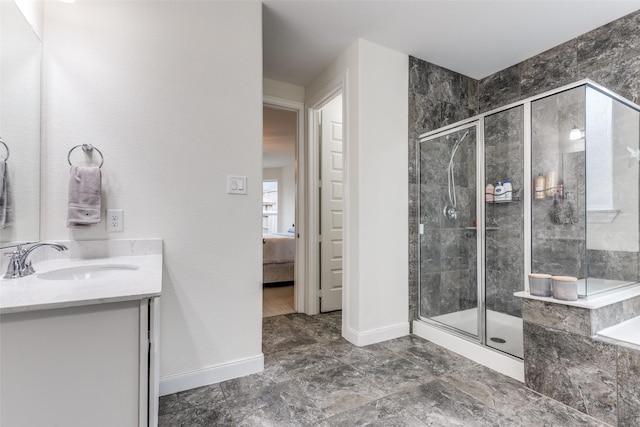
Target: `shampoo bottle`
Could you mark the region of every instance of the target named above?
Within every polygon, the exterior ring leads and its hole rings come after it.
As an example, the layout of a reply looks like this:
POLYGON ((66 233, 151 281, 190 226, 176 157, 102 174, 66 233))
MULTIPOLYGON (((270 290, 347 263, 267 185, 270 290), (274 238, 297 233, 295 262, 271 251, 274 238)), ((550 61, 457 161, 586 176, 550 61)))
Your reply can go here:
POLYGON ((504 193, 503 200, 506 201, 511 201, 512 199, 512 194, 513 190, 512 185, 510 182, 510 180, 506 179, 503 185, 504 189, 504 193))
POLYGON ((498 182, 495 187, 495 200, 496 202, 500 202, 504 200, 504 187, 502 183, 503 182, 498 182))
POLYGON ((534 185, 534 198, 537 199, 544 199, 545 197, 545 185, 546 181, 544 176, 542 173, 538 173, 540 174, 535 178, 534 185))
POLYGON ((549 197, 553 197, 557 191, 557 186, 558 182, 557 177, 557 173, 554 171, 549 171, 546 178, 546 196, 549 197))
POLYGON ((490 183, 486 185, 485 192, 485 198, 486 202, 494 202, 495 191, 494 186, 490 183))

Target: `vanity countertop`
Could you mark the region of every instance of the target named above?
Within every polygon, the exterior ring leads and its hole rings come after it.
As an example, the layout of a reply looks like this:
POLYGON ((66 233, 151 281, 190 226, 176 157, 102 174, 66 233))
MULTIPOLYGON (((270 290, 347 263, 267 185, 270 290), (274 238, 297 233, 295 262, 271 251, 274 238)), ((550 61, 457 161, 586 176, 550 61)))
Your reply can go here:
POLYGON ((142 299, 161 295, 162 284, 162 253, 143 254, 113 256, 93 258, 64 258, 44 259, 33 264, 36 273, 30 276, 16 279, 0 279, 0 314, 52 309, 142 299), (136 270, 115 268, 107 274, 97 276, 89 279, 46 280, 46 273, 58 270, 74 268, 100 268, 114 266, 137 266, 136 270))

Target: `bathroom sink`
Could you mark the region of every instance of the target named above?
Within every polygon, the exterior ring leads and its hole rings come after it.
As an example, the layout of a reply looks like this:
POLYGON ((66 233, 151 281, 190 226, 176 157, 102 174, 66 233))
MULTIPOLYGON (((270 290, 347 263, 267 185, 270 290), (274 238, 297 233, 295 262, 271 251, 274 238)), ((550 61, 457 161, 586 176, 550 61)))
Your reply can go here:
POLYGON ((122 272, 138 270, 140 268, 136 265, 124 264, 102 264, 98 265, 86 265, 53 270, 36 275, 39 279, 48 280, 79 280, 102 279, 107 279, 110 277, 115 277, 122 272))

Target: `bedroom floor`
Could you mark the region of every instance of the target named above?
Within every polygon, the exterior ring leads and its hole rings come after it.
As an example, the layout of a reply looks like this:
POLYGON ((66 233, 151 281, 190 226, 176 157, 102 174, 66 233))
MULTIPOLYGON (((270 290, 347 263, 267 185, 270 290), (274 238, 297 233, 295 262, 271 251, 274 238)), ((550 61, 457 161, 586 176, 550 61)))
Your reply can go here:
POLYGON ((295 314, 265 318, 263 322, 263 352, 265 356, 265 372, 161 397, 159 426, 362 426, 366 425, 389 426, 606 426, 584 414, 526 388, 523 384, 459 356, 430 342, 412 335, 364 347, 356 347, 340 337, 341 311, 314 316, 295 314))
POLYGON ((294 287, 292 282, 291 284, 279 285, 268 285, 263 286, 263 317, 270 317, 280 315, 295 313, 294 304, 294 287))

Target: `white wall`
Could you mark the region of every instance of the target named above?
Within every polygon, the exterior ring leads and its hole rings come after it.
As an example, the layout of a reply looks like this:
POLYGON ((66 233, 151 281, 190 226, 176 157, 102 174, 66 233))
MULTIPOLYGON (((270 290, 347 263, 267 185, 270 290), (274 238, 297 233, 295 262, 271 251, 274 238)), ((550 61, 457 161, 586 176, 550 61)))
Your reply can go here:
POLYGON ((345 78, 346 82, 344 97, 345 132, 346 138, 344 159, 345 163, 344 272, 344 336, 354 344, 363 345, 407 334, 409 330, 408 317, 408 122, 408 56, 388 49, 364 40, 358 40, 348 48, 306 89, 307 99, 311 100, 335 79, 345 78))
POLYGON ((44 83, 44 120, 43 239, 109 239, 155 237, 164 238, 163 294, 161 300, 161 394, 262 369, 261 338, 261 242, 262 72, 261 3, 257 1, 230 2, 170 1, 159 2, 121 1, 96 1, 71 4, 45 2, 44 83), (124 208, 124 233, 106 233, 104 223, 85 230, 66 229, 66 209, 68 173, 67 152, 73 145, 92 142, 105 156, 103 171, 103 208, 124 208), (226 194, 226 175, 247 175, 248 196, 226 194))
POLYGON ((272 96, 293 101, 304 102, 305 100, 305 87, 294 85, 266 78, 263 78, 263 87, 264 95, 268 96, 272 96))
POLYGON ((25 18, 36 34, 38 38, 42 39, 43 29, 43 0, 14 0, 15 3, 21 11, 25 18))

